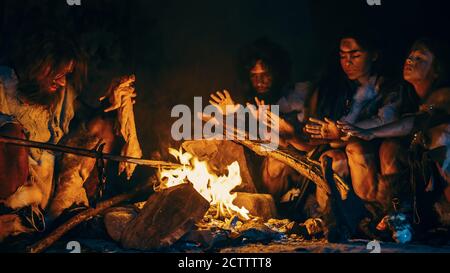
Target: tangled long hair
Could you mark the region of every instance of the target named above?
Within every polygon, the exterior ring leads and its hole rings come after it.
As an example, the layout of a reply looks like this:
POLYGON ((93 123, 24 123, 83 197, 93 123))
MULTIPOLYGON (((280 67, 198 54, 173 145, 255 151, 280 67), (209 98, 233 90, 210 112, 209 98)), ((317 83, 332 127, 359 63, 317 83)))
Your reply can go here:
POLYGON ((87 75, 87 67, 85 54, 80 49, 71 39, 60 34, 52 33, 48 33, 41 35, 34 35, 21 43, 21 46, 17 47, 11 55, 11 64, 17 74, 19 81, 18 91, 21 96, 31 103, 48 106, 51 106, 55 99, 55 95, 44 91, 39 88, 38 78, 52 77, 56 73, 73 61, 74 65, 73 72, 67 76, 68 84, 72 86, 77 92, 80 92, 87 75))
MULTIPOLYGON (((318 98, 317 113, 310 113, 311 115, 321 119, 327 117, 336 120, 343 116, 349 108, 350 104, 358 84, 348 79, 340 64, 338 50, 337 46, 328 60, 316 81, 313 83, 313 90, 317 90, 318 94, 318 98)), ((360 31, 352 30, 340 35, 339 41, 346 38, 353 38, 360 46, 363 49, 369 53, 369 55, 377 54, 378 58, 372 64, 370 74, 373 76, 381 77, 382 67, 382 52, 376 35, 369 31, 360 31)), ((306 103, 311 104, 311 97, 308 97, 306 103)))
POLYGON ((431 52, 434 56, 432 65, 434 70, 438 76, 434 82, 432 88, 434 90, 445 87, 450 87, 450 55, 448 43, 441 39, 432 37, 424 37, 415 41, 412 46, 410 52, 418 50, 427 50, 431 52))
POLYGON ((258 94, 256 92, 252 87, 249 74, 251 70, 260 59, 268 68, 273 77, 273 81, 272 86, 267 95, 267 99, 271 100, 272 102, 276 102, 277 99, 282 96, 282 89, 290 82, 291 78, 292 65, 290 57, 287 51, 279 45, 267 38, 263 37, 256 40, 240 50, 238 58, 238 66, 240 81, 245 84, 247 88, 245 96, 251 99, 258 94))

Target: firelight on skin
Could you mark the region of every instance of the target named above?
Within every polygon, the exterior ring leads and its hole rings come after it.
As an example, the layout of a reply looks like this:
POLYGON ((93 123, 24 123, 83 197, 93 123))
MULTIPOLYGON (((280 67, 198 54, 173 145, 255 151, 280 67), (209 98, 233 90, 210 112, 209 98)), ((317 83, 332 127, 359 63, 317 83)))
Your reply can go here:
POLYGON ((419 97, 423 98, 426 97, 427 93, 430 89, 433 82, 438 76, 435 72, 433 65, 434 56, 429 50, 423 49, 419 49, 411 52, 409 56, 406 60, 404 66, 403 73, 404 79, 413 85, 419 97))
POLYGON ((372 68, 372 63, 379 57, 375 54, 374 56, 370 56, 370 54, 360 46, 354 38, 345 38, 341 40, 340 47, 340 61, 342 69, 349 79, 353 81, 358 81, 362 85, 368 82, 370 77, 370 72, 372 68))
POLYGON ((269 70, 267 66, 262 60, 258 60, 250 72, 250 78, 253 88, 258 92, 256 93, 262 94, 268 92, 272 86, 273 82, 273 77, 269 70))
POLYGON ((65 87, 67 83, 67 75, 71 74, 73 72, 74 66, 74 61, 72 60, 60 69, 54 73, 50 72, 50 67, 47 68, 47 71, 38 77, 37 80, 41 90, 47 91, 49 93, 54 93, 58 90, 65 87))

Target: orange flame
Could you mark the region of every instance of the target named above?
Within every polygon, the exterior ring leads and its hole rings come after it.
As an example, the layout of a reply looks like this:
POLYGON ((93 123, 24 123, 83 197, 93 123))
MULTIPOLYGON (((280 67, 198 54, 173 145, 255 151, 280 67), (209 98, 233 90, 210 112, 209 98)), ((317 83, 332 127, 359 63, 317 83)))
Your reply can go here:
POLYGON ((228 175, 220 176, 209 172, 207 162, 199 160, 188 152, 183 153, 182 148, 178 151, 169 147, 169 153, 175 157, 184 166, 177 169, 169 170, 161 170, 159 174, 159 178, 161 182, 160 187, 162 189, 171 187, 186 183, 192 183, 194 188, 213 206, 217 206, 218 213, 230 217, 236 215, 246 220, 250 219, 248 210, 243 207, 240 208, 234 205, 233 202, 237 195, 237 193, 232 194, 230 193, 234 188, 242 183, 242 179, 240 175, 240 168, 238 162, 233 163, 227 167, 228 171, 228 175))

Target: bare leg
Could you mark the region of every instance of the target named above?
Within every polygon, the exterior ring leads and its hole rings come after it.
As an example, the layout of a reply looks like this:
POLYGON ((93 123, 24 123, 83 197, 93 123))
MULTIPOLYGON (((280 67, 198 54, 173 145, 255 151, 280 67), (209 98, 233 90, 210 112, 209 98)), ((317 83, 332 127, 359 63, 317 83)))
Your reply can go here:
POLYGON ((398 198, 402 204, 398 204, 404 209, 408 209, 408 203, 412 193, 411 192, 409 180, 409 172, 407 154, 407 148, 401 141, 393 139, 389 139, 384 141, 380 147, 379 155, 380 157, 380 166, 381 174, 379 178, 379 184, 376 198, 379 203, 383 205, 384 209, 388 212, 394 209, 392 202, 394 198, 398 198))
MULTIPOLYGON (((89 206, 88 196, 85 190, 84 185, 94 170, 96 160, 91 158, 87 158, 75 155, 65 154, 60 163, 60 170, 57 181, 57 186, 55 196, 50 207, 50 218, 57 218, 64 210, 69 208, 74 205, 89 206)), ((108 153, 112 150, 115 137, 113 130, 113 120, 98 117, 88 122, 86 126, 82 126, 76 131, 69 135, 67 139, 64 141, 66 145, 89 149, 93 149, 101 143, 106 143, 103 152, 108 153)))
POLYGON ((380 167, 382 175, 390 175, 399 173, 404 172, 407 167, 408 162, 407 155, 407 148, 401 141, 393 139, 386 139, 382 144, 379 151, 380 159, 380 167))
POLYGON ((277 202, 279 201, 283 194, 289 190, 289 177, 296 173, 293 169, 275 159, 269 158, 265 158, 263 163, 262 172, 262 181, 264 186, 268 193, 272 195, 277 202))
POLYGON ((378 183, 377 179, 378 165, 378 153, 375 153, 373 143, 369 142, 354 142, 347 145, 346 149, 346 153, 348 157, 348 164, 350 169, 352 184, 355 192, 358 197, 365 201, 370 201, 368 202, 376 201, 376 196, 378 183))

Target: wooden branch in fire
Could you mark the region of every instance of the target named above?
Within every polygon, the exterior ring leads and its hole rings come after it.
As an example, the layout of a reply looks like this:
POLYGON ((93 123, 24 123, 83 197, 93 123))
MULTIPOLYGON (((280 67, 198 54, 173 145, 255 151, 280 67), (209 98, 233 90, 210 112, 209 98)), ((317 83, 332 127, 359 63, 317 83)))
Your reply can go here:
MULTIPOLYGON (((297 153, 297 152, 287 149, 278 149, 274 150, 266 147, 264 143, 248 140, 235 140, 233 141, 248 148, 261 156, 274 158, 293 168, 303 176, 312 181, 319 187, 326 191, 329 195, 331 191, 323 175, 321 164, 297 153)), ((332 174, 341 193, 346 193, 349 191, 349 187, 343 179, 336 174, 332 174)))
POLYGON ((43 239, 31 246, 27 248, 27 253, 40 253, 44 251, 58 240, 65 234, 74 228, 81 223, 88 220, 104 211, 109 208, 117 205, 131 199, 135 198, 144 194, 149 194, 152 190, 152 186, 149 184, 148 184, 135 188, 132 192, 119 195, 110 199, 100 203, 94 208, 90 208, 82 212, 75 216, 65 223, 57 228, 49 235, 43 239))
MULTIPOLYGON (((320 163, 309 158, 289 149, 281 149, 279 148, 275 150, 262 141, 249 140, 249 136, 248 132, 239 130, 238 128, 231 127, 226 124, 222 124, 224 132, 228 139, 229 139, 248 148, 261 156, 274 158, 281 162, 282 162, 296 170, 300 174, 313 182, 329 194, 331 194, 331 191, 326 180, 320 163)), ((343 199, 345 199, 349 190, 349 187, 345 181, 336 174, 332 174, 334 179, 343 199)), ((208 117, 206 121, 210 120, 208 117)), ((216 123, 220 125, 220 122, 216 123)))

